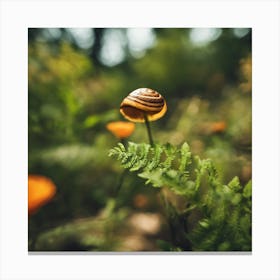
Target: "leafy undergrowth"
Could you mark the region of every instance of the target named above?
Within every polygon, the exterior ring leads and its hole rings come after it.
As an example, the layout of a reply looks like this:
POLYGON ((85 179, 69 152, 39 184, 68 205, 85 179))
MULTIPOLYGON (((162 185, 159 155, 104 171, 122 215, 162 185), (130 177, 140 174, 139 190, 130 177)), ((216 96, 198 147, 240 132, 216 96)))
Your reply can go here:
POLYGON ((116 252, 147 251, 161 251, 160 243, 157 244, 157 240, 162 237, 162 234, 165 229, 164 218, 158 213, 151 213, 139 211, 130 211, 126 208, 116 208, 116 200, 109 199, 107 205, 98 215, 85 218, 76 219, 48 230, 41 232, 36 241, 33 249, 29 248, 32 251, 79 251, 116 252))
POLYGON ((210 159, 201 159, 197 156, 193 156, 186 142, 180 148, 170 144, 161 145, 157 143, 153 146, 144 143, 138 144, 129 141, 127 148, 120 142, 116 148, 111 149, 109 155, 115 157, 120 161, 122 166, 132 172, 137 172, 138 176, 144 179, 147 185, 163 190, 167 189, 180 197, 185 198, 185 205, 179 209, 168 198, 162 190, 161 194, 170 228, 171 235, 170 242, 159 241, 163 250, 169 250, 184 251, 188 250, 197 251, 251 251, 251 191, 252 185, 250 180, 245 186, 241 185, 238 177, 234 177, 230 182, 224 184, 220 181, 218 173, 213 163, 210 159))

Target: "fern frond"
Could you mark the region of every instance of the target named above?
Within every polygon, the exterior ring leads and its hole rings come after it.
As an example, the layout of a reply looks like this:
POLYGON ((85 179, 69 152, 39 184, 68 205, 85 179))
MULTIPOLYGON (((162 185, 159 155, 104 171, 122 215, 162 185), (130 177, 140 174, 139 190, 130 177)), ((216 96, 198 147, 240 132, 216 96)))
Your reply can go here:
POLYGON ((150 184, 155 187, 161 187, 166 186, 179 195, 189 195, 194 192, 194 182, 188 180, 189 176, 189 170, 187 170, 191 163, 191 154, 187 143, 183 144, 180 149, 170 144, 163 145, 157 144, 153 146, 144 143, 138 144, 129 141, 127 148, 122 145, 119 145, 110 151, 109 155, 117 158, 121 163, 123 167, 132 171, 138 171, 140 177, 146 180, 145 184, 150 184))
POLYGON ((121 143, 118 143, 118 148, 119 146, 120 151, 125 152, 126 150, 125 146, 121 143))
POLYGON ((236 175, 228 184, 229 188, 230 188, 235 191, 237 191, 241 190, 242 187, 241 187, 239 179, 236 175))
POLYGON ((163 151, 163 149, 161 145, 157 144, 155 144, 151 150, 152 150, 151 160, 150 163, 146 166, 147 170, 153 170, 159 166, 161 158, 163 151))
POLYGON ((181 157, 180 161, 179 170, 182 172, 184 172, 188 166, 189 165, 191 164, 191 154, 189 146, 185 141, 181 147, 180 151, 181 157))
POLYGON ((123 158, 124 157, 125 157, 126 150, 123 144, 122 143, 118 143, 118 146, 111 149, 110 148, 109 155, 110 156, 117 156, 117 160, 122 160, 123 158))
POLYGON ((148 164, 149 160, 150 148, 152 147, 148 144, 138 144, 137 150, 135 151, 135 155, 137 159, 137 160, 134 161, 132 166, 130 167, 130 171, 137 171, 143 168, 148 164))
POLYGON ((166 159, 161 165, 162 168, 167 170, 171 167, 172 163, 175 159, 176 157, 177 147, 174 146, 169 143, 167 143, 167 144, 163 146, 164 152, 166 155, 166 159))
POLYGON ((190 213, 194 210, 202 218, 198 218, 194 227, 191 232, 183 232, 191 243, 193 250, 204 251, 208 251, 251 250, 251 206, 252 184, 250 180, 244 188, 240 184, 238 177, 234 177, 227 185, 222 184, 219 178, 217 170, 210 159, 200 159, 197 155, 192 161, 192 156, 188 143, 183 143, 180 149, 170 144, 163 145, 157 144, 153 146, 146 144, 136 144, 130 141, 126 147, 120 143, 114 148, 109 151, 109 155, 118 159, 123 167, 132 171, 136 171, 139 177, 144 179, 145 183, 157 188, 166 187, 178 195, 186 197, 190 204, 187 209, 190 213), (203 191, 199 191, 202 185, 204 186, 203 191))

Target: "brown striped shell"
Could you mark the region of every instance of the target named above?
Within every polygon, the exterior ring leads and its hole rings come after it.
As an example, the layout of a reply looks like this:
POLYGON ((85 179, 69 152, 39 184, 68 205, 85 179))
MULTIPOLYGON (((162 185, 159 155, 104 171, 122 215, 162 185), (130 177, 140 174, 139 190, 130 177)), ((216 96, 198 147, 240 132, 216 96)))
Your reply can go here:
POLYGON ((149 121, 154 121, 160 118, 165 114, 167 110, 167 106, 165 101, 161 94, 154 90, 147 88, 139 88, 130 93, 122 102, 120 106, 120 111, 123 116, 127 119, 134 122, 145 122, 145 114, 149 121))

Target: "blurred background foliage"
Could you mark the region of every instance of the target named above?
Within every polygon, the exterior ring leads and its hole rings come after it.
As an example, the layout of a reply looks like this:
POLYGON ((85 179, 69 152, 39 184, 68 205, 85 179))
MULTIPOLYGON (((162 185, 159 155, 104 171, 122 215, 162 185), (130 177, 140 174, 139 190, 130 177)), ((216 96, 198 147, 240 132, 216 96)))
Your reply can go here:
MULTIPOLYGON (((124 97, 136 88, 145 87, 155 89, 167 99, 168 111, 164 118, 151 124, 156 142, 179 145, 187 140, 193 154, 212 159, 219 171, 222 181, 228 182, 235 176, 239 176, 241 183, 246 184, 251 178, 252 102, 252 90, 251 29, 245 28, 194 28, 127 28, 30 28, 28 34, 28 174, 40 174, 51 178, 57 187, 57 193, 53 200, 29 217, 29 250, 95 250, 99 251, 162 250, 156 239, 168 240, 168 230, 154 189, 146 187, 140 179, 128 173, 117 196, 116 189, 122 173, 120 165, 108 156, 108 151, 119 141, 106 128, 107 122, 123 120, 119 112, 119 106, 124 97)), ((135 131, 128 139, 135 142, 148 142, 144 125, 136 123, 135 131)))

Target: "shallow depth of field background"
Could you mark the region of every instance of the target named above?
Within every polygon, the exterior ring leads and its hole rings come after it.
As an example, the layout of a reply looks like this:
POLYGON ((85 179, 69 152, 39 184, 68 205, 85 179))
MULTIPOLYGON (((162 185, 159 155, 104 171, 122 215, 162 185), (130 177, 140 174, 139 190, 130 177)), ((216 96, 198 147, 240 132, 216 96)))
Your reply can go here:
MULTIPOLYGON (((246 28, 240 29, 100 29, 29 29, 28 66, 28 173, 43 175, 52 179, 57 188, 57 193, 51 201, 29 217, 29 249, 40 251, 73 251, 82 250, 105 251, 161 251, 157 240, 168 240, 168 231, 159 200, 154 189, 146 185, 134 173, 126 176, 120 192, 116 195, 116 190, 122 169, 117 161, 108 157, 108 151, 119 142, 106 128, 106 123, 123 119, 118 110, 121 102, 132 90, 142 87, 154 88, 165 97, 169 109, 163 118, 151 124, 155 142, 181 145, 185 140, 190 145, 192 153, 204 158, 211 158, 216 166, 223 182, 227 183, 235 176, 239 176, 241 183, 245 185, 251 178, 251 123, 252 119, 251 66, 251 30, 246 28)), ((128 140, 149 143, 144 124, 136 124, 135 130, 128 140)))

